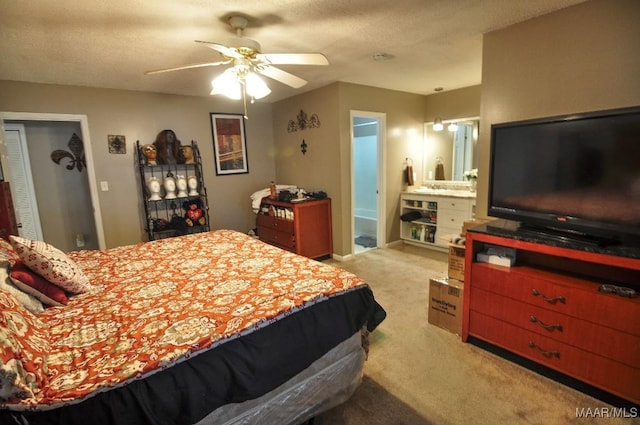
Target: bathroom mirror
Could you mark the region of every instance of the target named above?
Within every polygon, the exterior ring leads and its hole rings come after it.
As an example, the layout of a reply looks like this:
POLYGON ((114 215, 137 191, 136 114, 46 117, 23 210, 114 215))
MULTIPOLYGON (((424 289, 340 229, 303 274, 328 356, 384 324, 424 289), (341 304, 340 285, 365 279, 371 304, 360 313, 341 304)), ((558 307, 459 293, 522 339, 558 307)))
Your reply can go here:
POLYGON ((443 128, 440 132, 433 129, 433 122, 424 123, 424 131, 423 184, 427 185, 437 180, 454 181, 465 181, 464 173, 477 167, 477 145, 479 125, 479 117, 471 117, 452 120, 442 120, 443 128))

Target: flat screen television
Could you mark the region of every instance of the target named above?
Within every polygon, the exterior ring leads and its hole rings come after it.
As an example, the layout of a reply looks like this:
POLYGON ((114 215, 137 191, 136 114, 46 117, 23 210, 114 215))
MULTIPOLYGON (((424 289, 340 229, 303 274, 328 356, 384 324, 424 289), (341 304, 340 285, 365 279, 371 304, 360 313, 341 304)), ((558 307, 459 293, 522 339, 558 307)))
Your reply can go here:
POLYGON ((491 125, 491 139, 488 204, 488 215, 520 222, 521 226, 538 228, 542 231, 567 233, 567 237, 590 238, 603 243, 629 243, 636 246, 640 240, 640 106, 627 108, 496 124, 491 125))

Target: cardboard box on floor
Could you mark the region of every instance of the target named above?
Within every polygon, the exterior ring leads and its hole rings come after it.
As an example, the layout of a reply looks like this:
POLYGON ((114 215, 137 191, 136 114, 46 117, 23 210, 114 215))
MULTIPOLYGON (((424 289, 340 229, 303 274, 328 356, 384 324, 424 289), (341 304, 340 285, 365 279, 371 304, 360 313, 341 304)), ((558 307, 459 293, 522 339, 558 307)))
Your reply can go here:
POLYGON ((460 281, 464 281, 465 261, 465 246, 463 245, 449 244, 448 269, 448 278, 456 279, 460 281))
POLYGON ((462 326, 462 316, 464 283, 455 279, 443 278, 431 278, 429 288, 428 322, 433 325, 437 326, 459 335, 461 334, 462 326))

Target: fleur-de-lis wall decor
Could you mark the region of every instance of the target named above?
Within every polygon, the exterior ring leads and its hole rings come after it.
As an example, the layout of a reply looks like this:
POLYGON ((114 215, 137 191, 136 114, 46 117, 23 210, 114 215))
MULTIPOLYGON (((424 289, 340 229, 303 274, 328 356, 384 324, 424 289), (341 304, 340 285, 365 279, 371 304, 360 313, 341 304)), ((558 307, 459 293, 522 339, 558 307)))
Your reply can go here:
POLYGON ((60 164, 60 162, 63 158, 67 158, 71 161, 65 168, 72 171, 75 167, 80 173, 86 165, 83 144, 82 140, 74 132, 68 143, 68 146, 71 152, 63 150, 54 150, 51 154, 51 158, 56 164, 60 164))
POLYGON ((309 119, 307 115, 303 110, 300 110, 299 114, 297 115, 296 120, 289 120, 287 130, 290 133, 295 132, 299 130, 304 130, 308 128, 316 128, 320 127, 320 121, 318 115, 314 113, 309 119))

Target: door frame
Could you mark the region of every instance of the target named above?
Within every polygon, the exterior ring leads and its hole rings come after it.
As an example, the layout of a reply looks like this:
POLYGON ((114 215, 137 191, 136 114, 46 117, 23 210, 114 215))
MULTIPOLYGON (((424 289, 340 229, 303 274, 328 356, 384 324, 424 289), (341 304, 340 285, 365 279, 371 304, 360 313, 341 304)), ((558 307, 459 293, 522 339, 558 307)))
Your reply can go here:
POLYGON ((98 243, 99 249, 105 249, 106 247, 97 184, 94 164, 87 116, 79 114, 32 113, 24 112, 0 112, 0 125, 3 131, 0 134, 0 159, 3 165, 7 162, 5 161, 4 138, 4 124, 6 120, 29 121, 76 122, 80 124, 81 129, 88 180, 98 243))
POLYGON ((349 165, 350 169, 351 205, 350 217, 351 227, 350 235, 351 247, 351 253, 355 253, 355 244, 354 240, 355 230, 355 193, 354 156, 355 143, 354 139, 353 124, 354 117, 363 117, 376 119, 379 123, 377 142, 377 222, 376 247, 380 248, 386 246, 386 160, 386 113, 357 110, 350 110, 350 119, 349 123, 350 133, 350 161, 349 165))

